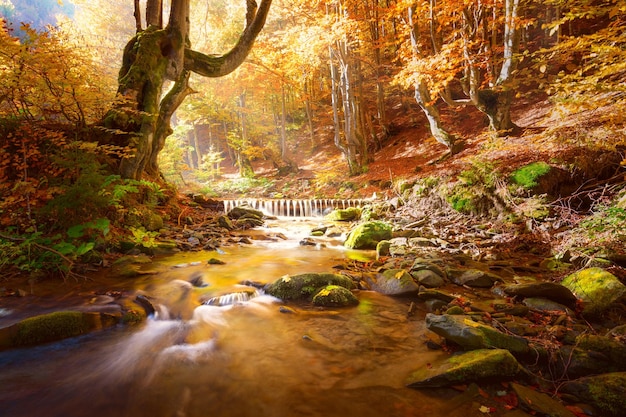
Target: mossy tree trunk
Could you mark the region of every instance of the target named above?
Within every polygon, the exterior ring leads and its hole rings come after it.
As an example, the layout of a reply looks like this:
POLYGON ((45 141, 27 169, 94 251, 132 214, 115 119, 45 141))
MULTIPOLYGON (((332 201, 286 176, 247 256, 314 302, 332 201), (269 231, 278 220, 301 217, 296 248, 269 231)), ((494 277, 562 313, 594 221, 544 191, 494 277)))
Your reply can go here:
POLYGON ((105 116, 102 125, 106 133, 101 141, 105 143, 125 147, 126 153, 119 155, 118 166, 120 175, 125 178, 139 179, 145 174, 152 178, 159 175, 157 158, 164 145, 166 139, 172 132, 169 119, 187 96, 194 91, 188 85, 190 72, 209 77, 221 77, 233 71, 244 61, 264 24, 272 0, 262 0, 259 8, 254 0, 247 0, 246 26, 237 43, 229 52, 221 56, 207 55, 191 49, 189 33, 190 0, 172 0, 168 24, 163 28, 163 0, 148 0, 145 7, 147 28, 142 27, 139 3, 135 1, 136 34, 125 47, 122 65, 119 75, 118 100, 105 116), (164 86, 169 82, 173 82, 168 92, 164 95, 164 86))

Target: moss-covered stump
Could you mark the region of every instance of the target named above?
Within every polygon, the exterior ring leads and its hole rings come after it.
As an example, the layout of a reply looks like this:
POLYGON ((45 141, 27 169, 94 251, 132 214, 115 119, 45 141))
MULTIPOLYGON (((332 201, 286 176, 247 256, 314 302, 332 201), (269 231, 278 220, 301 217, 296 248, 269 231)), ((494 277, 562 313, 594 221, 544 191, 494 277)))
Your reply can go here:
POLYGON ((568 288, 575 295, 583 301, 583 313, 591 316, 598 315, 610 308, 612 304, 619 300, 626 295, 626 287, 611 273, 600 268, 588 268, 576 272, 568 276, 562 281, 562 285, 568 288))
POLYGON ((104 313, 81 312, 73 311, 60 311, 33 317, 23 320, 8 327, 0 329, 0 349, 6 348, 35 345, 64 339, 81 335, 96 330, 100 330, 117 324, 118 320, 115 316, 104 313))
POLYGON ((470 318, 463 315, 459 316, 453 315, 438 315, 430 313, 426 315, 426 322, 427 328, 442 337, 459 345, 467 350, 489 348, 496 348, 505 349, 515 354, 526 354, 529 350, 528 341, 524 338, 503 333, 492 327, 474 321, 470 318))
POLYGON ((350 207, 345 209, 337 209, 332 211, 324 217, 331 221, 355 221, 360 219, 362 212, 360 208, 354 207, 350 207))
POLYGON ((340 286, 350 290, 354 288, 354 284, 350 278, 342 275, 327 273, 306 273, 291 276, 287 274, 265 287, 266 293, 282 300, 311 300, 314 295, 321 289, 329 285, 340 286))
POLYGON ((504 380, 515 377, 520 372, 520 365, 509 351, 502 349, 479 349, 449 357, 441 362, 430 367, 423 367, 411 373, 406 382, 407 387, 416 388, 441 387, 463 384, 470 382, 492 379, 504 380))
POLYGON ((574 395, 584 401, 589 403, 601 411, 601 416, 623 416, 626 409, 626 372, 617 372, 582 378, 574 381, 566 382, 561 388, 563 392, 574 395))
POLYGON ((358 305, 359 302, 355 295, 349 290, 341 286, 333 285, 328 285, 317 292, 311 301, 314 305, 326 307, 345 307, 358 305))
POLYGON ((392 228, 390 224, 379 221, 373 221, 371 222, 361 223, 352 230, 344 243, 344 247, 351 249, 375 249, 379 241, 392 239, 392 228))

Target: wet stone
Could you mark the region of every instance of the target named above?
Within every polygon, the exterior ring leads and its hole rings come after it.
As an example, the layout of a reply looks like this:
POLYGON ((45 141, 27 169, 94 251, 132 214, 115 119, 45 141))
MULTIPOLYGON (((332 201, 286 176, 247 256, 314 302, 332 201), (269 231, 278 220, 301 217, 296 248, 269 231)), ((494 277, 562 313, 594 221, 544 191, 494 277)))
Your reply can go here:
POLYGON ((470 382, 496 378, 500 380, 513 377, 518 374, 520 367, 518 362, 509 351, 502 349, 480 349, 451 356, 438 363, 434 364, 430 367, 423 367, 411 373, 407 380, 407 386, 412 388, 439 387, 464 384, 470 382))
POLYGON ((549 299, 571 307, 575 305, 577 298, 569 289, 562 285, 549 282, 534 282, 532 283, 528 283, 507 285, 503 287, 505 293, 510 296, 533 297, 539 297, 549 299))
POLYGON ((448 277, 456 284, 462 286, 466 286, 480 288, 490 288, 497 282, 502 280, 498 276, 477 269, 461 270, 450 269, 448 271, 448 277))
POLYGON ((553 417, 577 417, 571 412, 565 406, 548 395, 534 390, 516 383, 511 383, 511 387, 516 394, 519 400, 521 406, 525 409, 537 414, 553 417))

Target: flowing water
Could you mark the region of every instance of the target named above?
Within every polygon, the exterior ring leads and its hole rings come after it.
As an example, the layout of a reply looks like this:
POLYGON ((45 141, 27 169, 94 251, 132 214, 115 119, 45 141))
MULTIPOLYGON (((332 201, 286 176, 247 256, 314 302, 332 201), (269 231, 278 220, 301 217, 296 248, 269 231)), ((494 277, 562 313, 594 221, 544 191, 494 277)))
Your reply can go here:
MULTIPOLYGON (((287 229, 281 230, 288 238, 275 241, 256 241, 248 247, 226 247, 223 252, 187 253, 159 259, 160 272, 137 279, 116 281, 117 285, 150 295, 163 302, 156 317, 136 326, 124 326, 41 346, 0 352, 0 416, 13 417, 122 417, 286 416, 441 416, 464 415, 457 409, 453 412, 445 398, 452 390, 415 390, 404 387, 404 380, 411 371, 428 365, 443 353, 428 350, 422 312, 407 318, 409 300, 392 298, 368 291, 358 291, 359 306, 346 309, 316 309, 291 303, 286 310, 281 302, 266 295, 233 298, 234 305, 202 305, 203 300, 243 290, 237 283, 243 281, 270 282, 287 273, 332 271, 332 266, 349 254, 330 240, 325 248, 298 245, 299 239, 307 234, 310 224, 289 221, 287 229), (190 288, 185 281, 200 274, 208 285, 202 288, 190 288), (213 257, 224 261, 225 265, 207 265, 206 260, 213 257)), ((68 294, 54 298, 59 305, 75 302, 68 294)))

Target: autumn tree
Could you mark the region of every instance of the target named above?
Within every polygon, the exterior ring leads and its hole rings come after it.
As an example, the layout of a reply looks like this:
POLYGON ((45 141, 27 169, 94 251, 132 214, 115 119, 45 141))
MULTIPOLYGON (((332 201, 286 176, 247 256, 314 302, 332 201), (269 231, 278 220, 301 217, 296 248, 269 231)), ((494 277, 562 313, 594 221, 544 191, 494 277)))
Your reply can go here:
POLYGON ((235 70, 245 59, 264 24, 272 0, 263 0, 258 8, 255 0, 247 0, 246 25, 235 46, 222 56, 210 55, 191 49, 189 20, 190 16, 190 0, 171 0, 169 18, 164 24, 164 5, 162 0, 148 0, 144 9, 146 26, 144 28, 140 3, 136 0, 135 7, 136 34, 125 47, 122 65, 119 75, 118 101, 105 117, 102 124, 107 134, 102 141, 129 148, 131 153, 122 157, 119 163, 119 172, 125 178, 139 179, 144 172, 151 176, 159 175, 157 157, 172 129, 170 125, 171 116, 192 90, 189 86, 189 75, 193 73, 206 77, 221 77, 235 70), (163 91, 171 81, 171 86, 164 96, 163 91))

